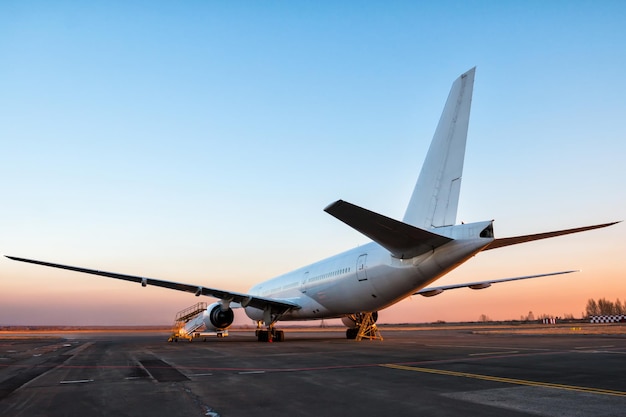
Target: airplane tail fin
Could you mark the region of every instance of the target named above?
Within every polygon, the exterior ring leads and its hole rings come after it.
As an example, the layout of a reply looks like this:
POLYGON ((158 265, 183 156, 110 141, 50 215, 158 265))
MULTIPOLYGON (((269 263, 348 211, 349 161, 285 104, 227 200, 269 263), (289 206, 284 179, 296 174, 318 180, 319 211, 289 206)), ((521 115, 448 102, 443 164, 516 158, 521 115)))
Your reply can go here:
POLYGON ((458 77, 453 84, 437 127, 424 163, 404 217, 403 222, 426 230, 455 224, 460 190, 473 88, 475 71, 475 67, 458 77))

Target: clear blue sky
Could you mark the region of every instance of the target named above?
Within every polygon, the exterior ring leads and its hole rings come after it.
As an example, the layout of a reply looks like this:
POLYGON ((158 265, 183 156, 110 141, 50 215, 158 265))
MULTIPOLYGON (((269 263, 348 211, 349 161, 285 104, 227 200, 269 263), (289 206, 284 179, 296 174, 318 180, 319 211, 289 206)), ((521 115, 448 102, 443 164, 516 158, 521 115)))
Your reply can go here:
MULTIPOLYGON (((469 67, 478 66, 458 221, 495 219, 498 236, 530 233, 626 218, 626 163, 626 4, 620 1, 436 2, 323 2, 5 1, 0 6, 0 177, 2 181, 0 253, 245 291, 256 282, 368 241, 321 210, 339 197, 394 218, 401 218, 452 81, 469 67)), ((174 312, 198 300, 186 294, 170 294, 162 289, 142 290, 129 284, 5 261, 0 261, 0 324, 93 323, 168 323, 174 312)), ((569 281, 583 289, 593 287, 588 297, 626 297, 624 279, 624 225, 608 230, 489 254, 447 279, 461 281, 518 275, 574 267, 585 271, 569 281)), ((406 321, 476 319, 480 313, 499 317, 484 308, 488 301, 450 313, 449 304, 476 294, 462 290, 460 295, 436 297, 437 303, 405 306, 406 321)), ((508 302, 525 284, 515 284, 480 295, 508 302)), ((579 314, 587 297, 578 295, 568 312, 579 314)), ((501 315, 518 318, 522 306, 501 315)), ((535 307, 550 312, 550 299, 535 307)))

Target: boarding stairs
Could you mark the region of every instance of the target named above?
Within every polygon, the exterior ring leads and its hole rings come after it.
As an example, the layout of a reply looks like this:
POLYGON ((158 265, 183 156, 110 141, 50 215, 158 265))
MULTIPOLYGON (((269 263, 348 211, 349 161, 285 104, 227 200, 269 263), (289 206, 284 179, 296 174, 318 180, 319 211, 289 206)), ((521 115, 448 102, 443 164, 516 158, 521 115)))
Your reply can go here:
POLYGON ((376 321, 373 316, 373 313, 369 312, 367 313, 362 313, 362 319, 360 324, 358 328, 358 332, 356 337, 356 341, 361 341, 362 339, 377 340, 383 340, 382 334, 381 334, 379 329, 377 328, 376 321))
POLYGON ((180 339, 191 341, 196 333, 197 330, 204 326, 203 313, 207 308, 207 302, 200 302, 178 312, 176 315, 174 324, 172 328, 172 333, 168 340, 170 342, 176 342, 180 339))

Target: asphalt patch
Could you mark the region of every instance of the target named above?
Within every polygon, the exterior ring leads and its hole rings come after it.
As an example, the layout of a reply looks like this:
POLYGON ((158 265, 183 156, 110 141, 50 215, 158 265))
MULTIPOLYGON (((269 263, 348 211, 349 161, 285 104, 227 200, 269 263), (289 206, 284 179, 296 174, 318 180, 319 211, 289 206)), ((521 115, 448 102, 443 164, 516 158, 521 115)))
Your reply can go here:
POLYGON ((139 361, 146 370, 156 381, 161 382, 170 382, 187 381, 190 379, 170 365, 163 361, 159 359, 146 359, 139 361))
POLYGON ((42 363, 27 369, 23 370, 16 375, 4 381, 0 382, 0 400, 6 397, 16 390, 30 381, 58 366, 71 357, 73 355, 60 355, 51 358, 42 363))

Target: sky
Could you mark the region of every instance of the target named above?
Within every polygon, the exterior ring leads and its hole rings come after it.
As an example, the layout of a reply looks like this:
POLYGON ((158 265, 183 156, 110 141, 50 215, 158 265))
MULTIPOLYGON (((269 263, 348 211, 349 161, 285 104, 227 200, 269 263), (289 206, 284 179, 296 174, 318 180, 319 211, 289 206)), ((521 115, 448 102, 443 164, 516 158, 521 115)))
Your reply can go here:
MULTIPOLYGON (((0 212, 0 253, 244 292, 256 283, 365 243, 368 239, 322 211, 338 198, 401 220, 452 82, 462 73, 477 66, 458 221, 470 222, 494 219, 497 238, 626 219, 625 173, 626 137, 626 4, 620 1, 567 1, 315 2, 97 1, 5 1, 0 4, 0 174, 2 193, 0 212)), ((477 320, 482 313, 493 319, 517 319, 529 313, 580 316, 589 298, 626 299, 625 223, 610 228, 491 251, 479 255, 438 281, 440 285, 580 268, 577 274, 501 284, 482 291, 460 289, 429 298, 411 297, 380 313, 381 323, 477 320)), ((176 312, 199 301, 191 294, 14 262, 0 259, 0 325, 91 325, 170 324, 176 312)))

